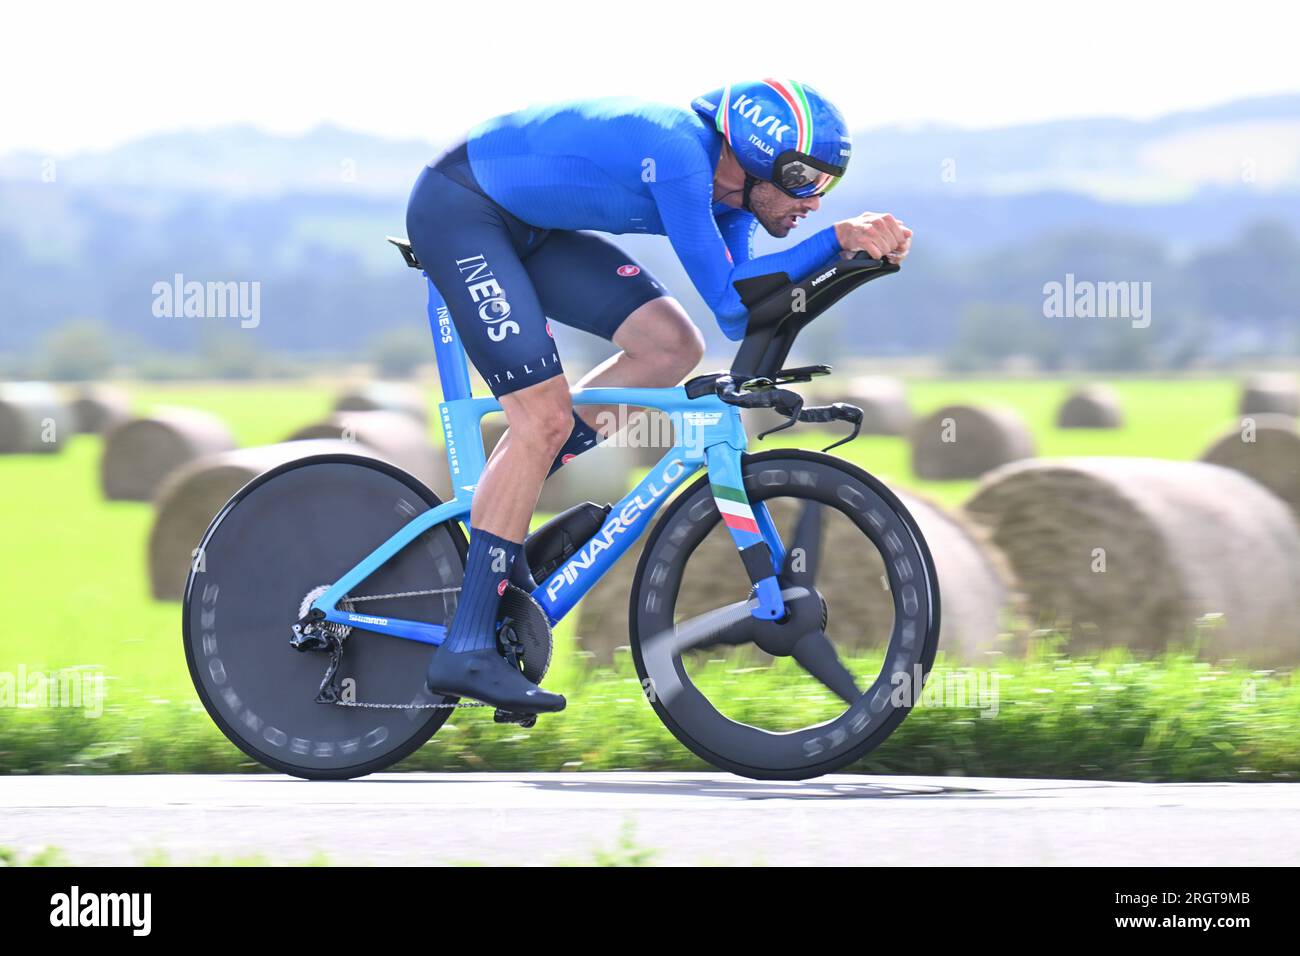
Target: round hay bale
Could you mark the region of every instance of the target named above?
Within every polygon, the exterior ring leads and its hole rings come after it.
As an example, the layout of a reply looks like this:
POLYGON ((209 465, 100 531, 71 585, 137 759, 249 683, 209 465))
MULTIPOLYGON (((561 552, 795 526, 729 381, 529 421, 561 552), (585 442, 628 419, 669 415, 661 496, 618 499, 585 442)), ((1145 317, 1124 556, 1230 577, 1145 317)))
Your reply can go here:
POLYGON ((333 440, 362 444, 373 450, 380 457, 403 469, 432 488, 441 496, 446 496, 450 486, 445 457, 427 440, 427 428, 409 415, 391 411, 355 411, 351 412, 337 412, 324 421, 305 426, 288 436, 284 441, 317 440, 333 440))
POLYGON ((102 384, 91 384, 76 389, 71 405, 76 430, 81 433, 100 434, 131 418, 131 405, 129 395, 120 387, 102 384))
POLYGON ((0 454, 33 453, 53 453, 61 450, 67 440, 75 429, 70 411, 54 387, 42 382, 9 383, 0 388, 0 454))
POLYGON ((941 619, 940 650, 961 661, 972 663, 986 662, 990 653, 1024 649, 1013 632, 1014 618, 1020 609, 1018 586, 1009 562, 993 542, 990 535, 962 512, 946 509, 938 503, 913 493, 896 491, 897 496, 916 520, 931 552, 939 578, 941 601, 941 619))
POLYGON ((233 449, 237 444, 227 426, 211 414, 193 409, 168 407, 156 409, 151 416, 130 419, 110 429, 105 436, 100 466, 101 486, 105 497, 111 500, 151 501, 166 475, 175 469, 203 456, 233 449))
POLYGON ((427 425, 429 418, 428 401, 422 390, 414 384, 385 382, 368 382, 350 389, 341 394, 336 401, 334 411, 388 411, 404 413, 427 425))
POLYGON ((1117 394, 1108 385, 1092 384, 1078 389, 1071 393, 1058 409, 1057 427, 1064 429, 1080 428, 1085 429, 1110 429, 1122 427, 1123 421, 1122 407, 1117 394))
POLYGON ((1008 408, 956 404, 943 407, 916 422, 910 433, 913 471, 918 477, 929 480, 947 480, 976 478, 1007 463, 1035 455, 1035 442, 1028 427, 1016 412, 1008 408))
POLYGON ((1243 384, 1239 405, 1239 412, 1243 415, 1268 414, 1280 414, 1295 417, 1300 416, 1300 397, 1294 377, 1283 373, 1261 373, 1249 377, 1243 384))
POLYGON ((218 453, 189 462, 170 474, 159 490, 148 545, 148 562, 151 592, 157 600, 182 600, 190 566, 202 558, 195 551, 211 521, 236 492, 255 477, 286 462, 318 454, 348 454, 377 457, 372 450, 355 442, 316 440, 303 440, 267 446, 259 446, 218 453))
POLYGON ((1300 434, 1296 429, 1296 420, 1286 415, 1261 415, 1243 419, 1241 426, 1225 433, 1203 454, 1201 460, 1240 471, 1263 485, 1288 504, 1300 520, 1300 434))
MULTIPOLYGON (((898 496, 918 522, 936 560, 943 605, 940 649, 963 661, 985 661, 989 652, 1013 649, 1007 636, 1010 616, 1015 609, 1013 574, 984 531, 962 516, 914 495, 898 496)), ((823 508, 821 555, 816 582, 828 605, 827 632, 841 654, 882 648, 891 632, 894 612, 883 563, 877 550, 844 515, 823 508)), ((610 665, 628 645, 628 606, 630 589, 643 544, 640 540, 582 601, 576 631, 577 642, 596 665, 610 665)), ((690 556, 689 573, 678 595, 677 613, 688 618, 745 596, 747 579, 731 536, 720 522, 690 556), (720 595, 719 588, 737 593, 731 596, 720 595)), ((774 498, 765 502, 784 542, 792 542, 801 502, 791 498, 774 498)))
POLYGON ((994 541, 1009 559, 1040 626, 1065 631, 1070 652, 1117 645, 1156 654, 1174 642, 1186 646, 1199 639, 1202 654, 1211 658, 1239 657, 1258 667, 1300 661, 1300 528, 1283 502, 1261 485, 1238 472, 1212 464, 1137 458, 1075 458, 1011 463, 987 476, 965 510, 990 530, 994 541))
POLYGON ((906 436, 915 418, 907 400, 905 385, 901 380, 883 376, 861 376, 851 380, 841 398, 811 401, 807 404, 825 404, 831 401, 844 401, 863 409, 862 434, 906 436))

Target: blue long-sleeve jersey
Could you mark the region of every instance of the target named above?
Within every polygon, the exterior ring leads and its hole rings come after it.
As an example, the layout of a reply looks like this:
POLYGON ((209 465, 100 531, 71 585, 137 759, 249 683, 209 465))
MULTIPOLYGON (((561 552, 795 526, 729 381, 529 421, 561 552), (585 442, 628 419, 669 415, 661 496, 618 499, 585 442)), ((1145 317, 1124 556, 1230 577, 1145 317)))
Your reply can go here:
POLYGON ((474 176, 487 195, 519 219, 538 228, 666 235, 690 278, 729 340, 742 339, 748 314, 732 284, 734 280, 781 271, 799 282, 841 249, 831 226, 785 250, 754 258, 751 240, 758 223, 753 214, 712 201, 714 172, 721 152, 722 136, 691 110, 622 97, 565 102, 527 109, 491 119, 471 129, 467 150, 474 176))

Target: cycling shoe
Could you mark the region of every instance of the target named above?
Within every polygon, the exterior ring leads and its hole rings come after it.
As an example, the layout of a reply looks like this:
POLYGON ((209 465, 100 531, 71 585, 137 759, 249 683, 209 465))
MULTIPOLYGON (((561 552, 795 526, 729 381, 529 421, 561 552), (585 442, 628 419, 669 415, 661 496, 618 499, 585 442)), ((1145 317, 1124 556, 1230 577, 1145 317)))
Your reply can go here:
POLYGON ((426 675, 426 685, 433 694, 472 698, 513 714, 531 714, 562 711, 566 705, 565 697, 541 689, 508 663, 495 648, 455 653, 440 649, 434 653, 426 675))

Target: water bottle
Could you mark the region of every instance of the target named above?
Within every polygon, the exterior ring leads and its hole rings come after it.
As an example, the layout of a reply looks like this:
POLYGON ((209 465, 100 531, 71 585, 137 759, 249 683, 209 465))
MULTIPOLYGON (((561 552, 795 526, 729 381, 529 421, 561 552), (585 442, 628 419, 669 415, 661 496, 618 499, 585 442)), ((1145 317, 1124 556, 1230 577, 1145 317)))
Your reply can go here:
POLYGON ((611 504, 599 505, 588 501, 574 505, 552 518, 527 537, 524 546, 524 552, 534 579, 540 581, 549 576, 595 534, 603 524, 612 508, 611 504))

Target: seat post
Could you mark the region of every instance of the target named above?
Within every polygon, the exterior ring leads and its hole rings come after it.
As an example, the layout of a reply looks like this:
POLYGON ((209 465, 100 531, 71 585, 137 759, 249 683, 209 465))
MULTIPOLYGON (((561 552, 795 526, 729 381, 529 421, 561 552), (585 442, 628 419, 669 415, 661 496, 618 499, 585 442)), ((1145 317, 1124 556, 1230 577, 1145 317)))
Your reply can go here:
POLYGON ((445 402, 472 397, 467 358, 444 300, 432 280, 424 273, 428 287, 428 317, 434 341, 436 360, 443 396, 445 402))

